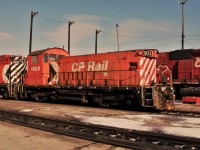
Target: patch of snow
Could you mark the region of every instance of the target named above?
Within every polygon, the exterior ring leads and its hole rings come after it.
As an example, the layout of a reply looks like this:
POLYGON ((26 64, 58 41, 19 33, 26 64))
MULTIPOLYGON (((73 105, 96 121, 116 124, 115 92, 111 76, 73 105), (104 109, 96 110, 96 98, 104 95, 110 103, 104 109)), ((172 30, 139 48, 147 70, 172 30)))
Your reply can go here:
POLYGON ((25 110, 21 110, 18 112, 31 112, 35 109, 23 109, 25 110))
POLYGON ((191 137, 200 138, 200 122, 199 118, 190 118, 173 116, 163 115, 131 115, 121 116, 120 118, 106 117, 93 116, 89 116, 83 115, 85 116, 76 115, 72 115, 76 118, 80 119, 84 122, 101 125, 116 127, 120 128, 131 129, 142 131, 149 131, 157 133, 157 132, 162 133, 175 135, 182 136, 186 136, 191 137))

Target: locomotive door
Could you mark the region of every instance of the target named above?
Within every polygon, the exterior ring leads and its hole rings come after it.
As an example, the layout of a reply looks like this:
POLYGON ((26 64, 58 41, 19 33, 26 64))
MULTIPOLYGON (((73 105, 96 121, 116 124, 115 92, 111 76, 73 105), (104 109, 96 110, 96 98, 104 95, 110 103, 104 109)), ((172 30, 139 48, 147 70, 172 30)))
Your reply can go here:
POLYGON ((49 75, 50 73, 49 78, 48 84, 52 85, 53 84, 57 84, 59 80, 59 67, 57 63, 55 62, 50 62, 49 65, 49 75))
POLYGON ((179 73, 178 69, 179 63, 178 65, 179 61, 177 61, 172 68, 172 78, 174 79, 178 79, 178 71, 179 73))
POLYGON ((29 56, 28 67, 28 77, 27 82, 28 80, 27 84, 32 85, 38 86, 39 85, 43 85, 42 83, 43 77, 45 74, 45 72, 42 72, 42 64, 41 66, 42 62, 41 57, 40 55, 32 55, 34 56, 29 56))
POLYGON ((53 85, 58 83, 59 77, 59 67, 57 63, 54 61, 58 58, 57 54, 50 54, 52 53, 48 54, 47 53, 43 54, 43 62, 44 62, 42 66, 43 70, 42 73, 43 71, 44 80, 43 78, 43 83, 45 83, 49 85, 53 85), (47 78, 47 82, 46 80, 47 78))

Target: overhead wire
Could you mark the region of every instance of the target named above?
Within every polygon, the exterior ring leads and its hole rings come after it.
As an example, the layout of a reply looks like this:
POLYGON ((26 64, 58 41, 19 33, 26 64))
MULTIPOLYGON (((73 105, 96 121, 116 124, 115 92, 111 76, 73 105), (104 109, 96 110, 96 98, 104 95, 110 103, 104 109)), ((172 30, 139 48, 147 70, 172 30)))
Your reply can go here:
MULTIPOLYGON (((131 43, 119 44, 122 45, 126 45, 135 44, 142 43, 151 42, 163 40, 168 39, 179 37, 174 35, 164 36, 137 36, 129 35, 119 34, 120 37, 133 38, 151 38, 155 40, 142 41, 140 42, 131 43), (163 38, 164 37, 166 38, 163 38)), ((47 21, 48 21, 56 23, 68 23, 69 21, 70 20, 65 21, 61 21, 50 19, 40 15, 37 15, 41 18, 47 21)), ((89 29, 90 30, 97 30, 95 29, 92 27, 91 27, 77 23, 76 23, 78 26, 89 29)), ((113 33, 102 31, 102 33, 111 35, 116 36, 116 33, 113 33)), ((116 46, 114 45, 105 45, 101 46, 98 47, 112 46, 116 46)), ((83 47, 93 47, 91 46, 80 46, 83 47)), ((193 44, 189 41, 189 42, 191 45, 193 44)), ((192 35, 195 36, 199 36, 197 35, 192 35)), ((101 0, 104 1, 106 0, 101 0)), ((194 48, 194 45, 193 46, 194 48)))
MULTIPOLYGON (((138 13, 133 11, 134 10, 130 10, 116 4, 109 1, 104 0, 100 0, 103 2, 113 6, 124 10, 132 14, 134 14, 145 19, 146 20, 147 20, 155 24, 158 24, 162 26, 171 30, 171 28, 170 28, 166 25, 151 19, 138 13)), ((187 39, 190 45, 193 45, 191 46, 195 47, 189 39, 187 39)), ((187 2, 189 0, 185 1, 187 2)))
POLYGON ((147 20, 152 23, 154 24, 158 24, 162 26, 171 30, 171 28, 170 28, 166 25, 154 20, 140 14, 131 10, 125 8, 116 4, 109 1, 104 0, 100 0, 103 1, 105 3, 109 4, 113 6, 124 10, 132 14, 134 14, 145 19, 146 20, 147 20))
POLYGON ((185 35, 188 36, 200 36, 200 35, 185 35))
POLYGON ((189 47, 188 42, 192 47, 192 48, 196 49, 196 46, 195 48, 194 43, 193 45, 189 38, 185 37, 185 39, 186 39, 188 43, 186 43, 189 47))
MULTIPOLYGON (((129 45, 141 43, 154 42, 163 40, 170 39, 177 38, 177 36, 168 38, 156 39, 152 40, 142 41, 132 43, 128 43, 120 44, 121 45, 129 45)), ((103 47, 112 46, 116 46, 116 44, 114 45, 115 44, 110 44, 108 45, 100 45, 97 47, 103 47)), ((78 45, 81 47, 93 47, 91 46, 84 45, 86 46, 83 45, 81 46, 82 45, 78 45)))
POLYGON ((47 18, 42 16, 38 14, 37 16, 38 16, 43 19, 51 22, 58 23, 67 23, 69 21, 59 21, 47 18))
MULTIPOLYGON (((135 36, 131 35, 119 34, 119 36, 129 38, 156 38, 169 37, 175 37, 173 36, 179 37, 175 35, 159 36, 135 36)), ((114 36, 118 35, 115 33, 111 33, 103 31, 102 32, 102 33, 109 34, 114 36)))
MULTIPOLYGON (((129 35, 119 34, 119 36, 130 38, 155 38, 168 37, 172 37, 176 35, 161 36, 137 36, 129 35)), ((38 14, 39 17, 47 21, 53 22, 56 23, 68 23, 69 22, 69 18, 67 21, 59 21, 47 18, 43 16, 39 15, 38 14)), ((86 28, 93 31, 97 29, 95 28, 91 27, 81 24, 80 24, 76 22, 77 25, 81 27, 86 28)), ((106 32, 105 31, 101 31, 102 33, 111 35, 116 36, 117 34, 116 33, 106 32)))
POLYGON ((153 45, 153 47, 160 47, 173 45, 178 43, 176 42, 169 42, 171 43, 160 44, 160 43, 156 45, 153 45))

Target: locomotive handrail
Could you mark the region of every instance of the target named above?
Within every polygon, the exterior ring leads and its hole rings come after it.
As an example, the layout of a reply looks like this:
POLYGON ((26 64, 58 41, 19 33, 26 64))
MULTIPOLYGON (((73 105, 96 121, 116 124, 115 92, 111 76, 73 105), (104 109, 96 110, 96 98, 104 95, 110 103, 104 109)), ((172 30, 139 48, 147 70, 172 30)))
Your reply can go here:
MULTIPOLYGON (((167 76, 169 79, 168 83, 172 84, 172 76, 171 71, 168 66, 164 65, 159 65, 159 67, 157 69, 157 73, 163 75, 167 76), (165 70, 162 70, 163 69, 165 70), (167 73, 167 71, 168 71, 168 72, 167 73)), ((160 79, 162 80, 164 79, 160 79)), ((163 82, 164 81, 162 81, 162 82, 163 82)))

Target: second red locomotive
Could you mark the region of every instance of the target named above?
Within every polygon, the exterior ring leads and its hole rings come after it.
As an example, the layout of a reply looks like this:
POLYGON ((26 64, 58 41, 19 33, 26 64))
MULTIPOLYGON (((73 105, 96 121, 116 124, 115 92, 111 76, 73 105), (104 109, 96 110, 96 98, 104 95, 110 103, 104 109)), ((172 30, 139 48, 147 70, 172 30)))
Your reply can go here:
POLYGON ((183 50, 177 50, 169 52, 165 52, 158 54, 160 55, 159 59, 158 64, 164 64, 168 66, 169 66, 170 70, 172 70, 173 85, 175 89, 176 97, 178 99, 182 99, 183 102, 191 102, 193 103, 200 102, 200 49, 185 49, 183 50))

